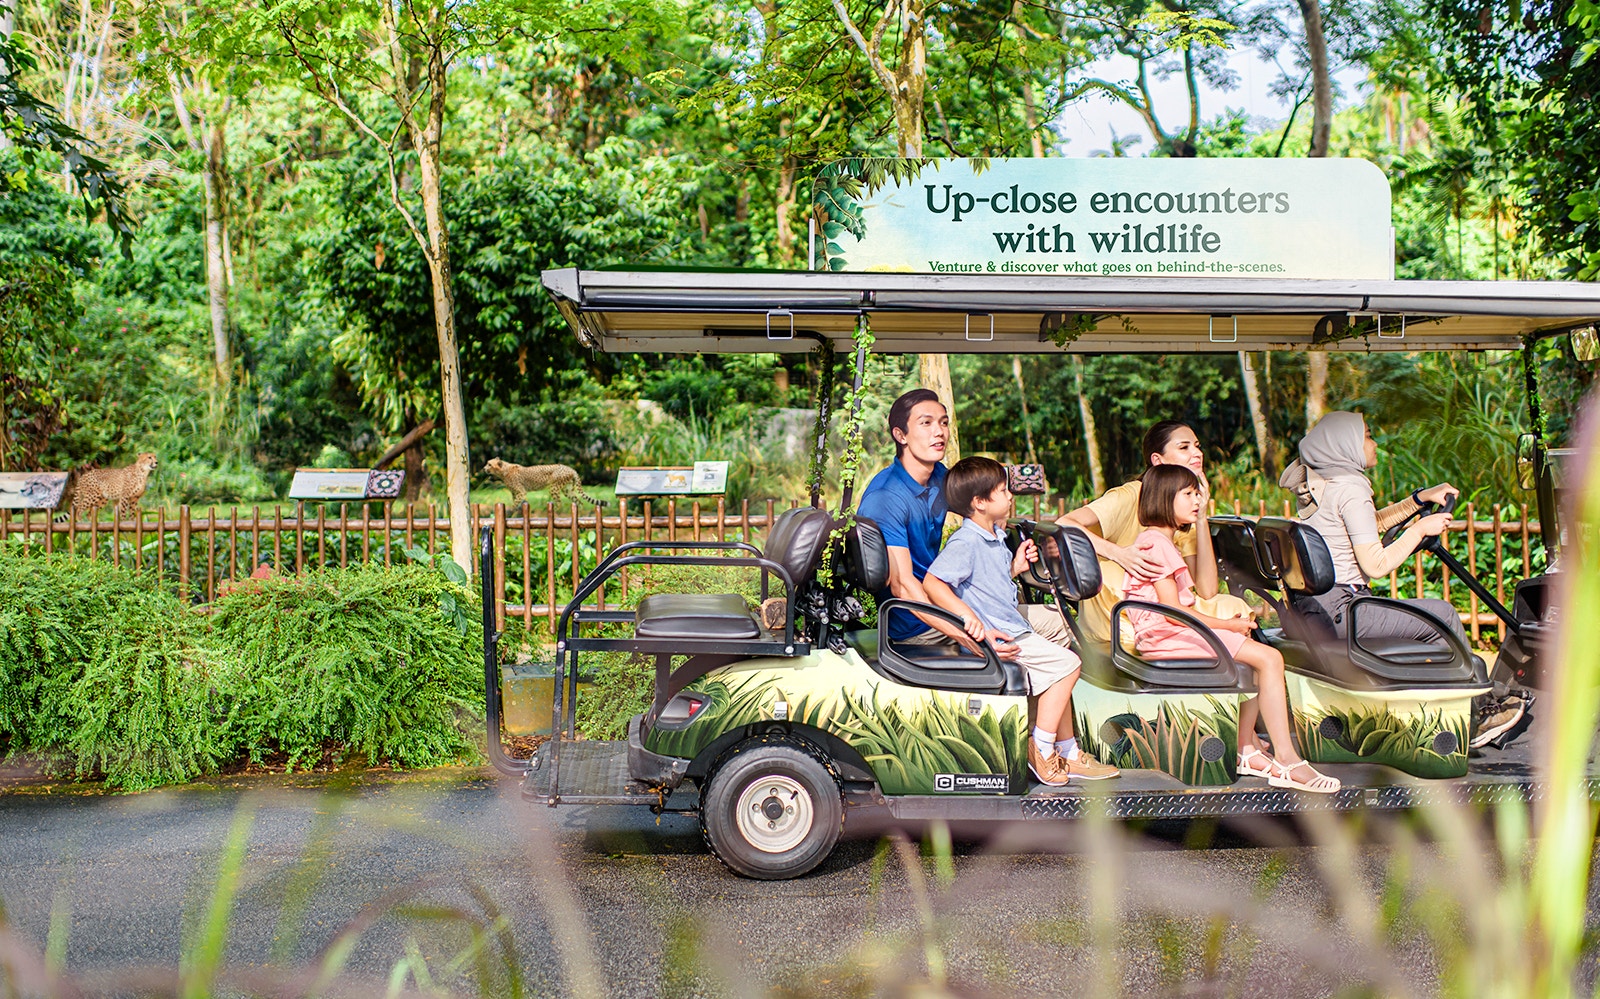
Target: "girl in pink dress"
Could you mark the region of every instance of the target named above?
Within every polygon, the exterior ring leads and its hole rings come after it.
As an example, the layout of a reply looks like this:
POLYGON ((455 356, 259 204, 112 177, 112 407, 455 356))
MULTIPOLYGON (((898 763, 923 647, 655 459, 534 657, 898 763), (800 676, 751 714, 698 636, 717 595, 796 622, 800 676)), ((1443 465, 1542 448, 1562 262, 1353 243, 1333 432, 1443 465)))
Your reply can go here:
MULTIPOLYGON (((1269 785, 1328 794, 1340 790, 1340 781, 1317 771, 1294 751, 1284 679, 1285 662, 1278 650, 1248 638, 1255 625, 1251 613, 1225 619, 1194 613, 1195 583, 1173 539, 1174 531, 1198 521, 1203 501, 1198 479, 1187 466, 1161 463, 1144 472, 1139 500, 1139 519, 1144 528, 1135 545, 1160 566, 1157 577, 1147 580, 1130 574, 1125 599, 1160 603, 1189 611, 1214 633, 1233 659, 1254 669, 1260 693, 1241 705, 1238 733, 1238 773, 1267 778, 1269 785), (1271 755, 1255 733, 1258 718, 1264 719, 1272 744, 1271 755)), ((1214 650, 1193 630, 1154 611, 1128 609, 1138 653, 1148 659, 1215 659, 1214 650)))

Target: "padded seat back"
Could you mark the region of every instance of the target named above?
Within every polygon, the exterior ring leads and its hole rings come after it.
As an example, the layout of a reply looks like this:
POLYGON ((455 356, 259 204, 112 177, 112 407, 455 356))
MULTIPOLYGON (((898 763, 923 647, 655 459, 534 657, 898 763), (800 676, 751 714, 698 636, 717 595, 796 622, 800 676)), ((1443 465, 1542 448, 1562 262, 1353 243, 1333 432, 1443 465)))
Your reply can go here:
POLYGON ((1286 518, 1264 517, 1255 522, 1255 549, 1259 567, 1267 574, 1280 580, 1285 591, 1290 595, 1313 596, 1327 593, 1335 584, 1335 571, 1327 544, 1316 530, 1294 520, 1286 518))
POLYGON ((784 567, 796 587, 803 587, 816 571, 833 522, 832 516, 827 511, 812 507, 798 507, 782 513, 771 528, 763 554, 765 558, 784 567))
POLYGON ((1238 594, 1253 591, 1264 595, 1281 590, 1281 583, 1274 572, 1262 564, 1257 548, 1255 523, 1247 518, 1236 516, 1216 516, 1208 519, 1215 557, 1218 563, 1219 574, 1228 585, 1230 592, 1238 594))
POLYGON ((887 585, 889 573, 887 547, 880 529, 872 519, 856 516, 845 538, 843 574, 847 583, 866 592, 876 594, 887 585))
POLYGON ((1083 530, 1075 526, 1050 523, 1033 524, 1033 538, 1039 550, 1040 559, 1030 571, 1033 585, 1055 592, 1058 598, 1076 602, 1093 597, 1101 589, 1101 572, 1092 542, 1083 530))

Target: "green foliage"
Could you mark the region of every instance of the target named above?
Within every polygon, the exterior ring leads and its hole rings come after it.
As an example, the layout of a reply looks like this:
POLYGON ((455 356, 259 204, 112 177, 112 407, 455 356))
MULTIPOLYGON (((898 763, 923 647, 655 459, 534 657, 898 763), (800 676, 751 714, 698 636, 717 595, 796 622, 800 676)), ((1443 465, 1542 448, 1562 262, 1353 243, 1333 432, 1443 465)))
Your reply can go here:
POLYGON ((417 568, 356 567, 252 582, 219 597, 209 618, 195 615, 163 588, 152 587, 144 574, 81 558, 0 549, 0 584, 21 597, 0 604, 0 749, 37 755, 57 769, 83 779, 102 772, 110 786, 127 791, 187 781, 240 758, 257 762, 280 752, 292 768, 319 762, 325 753, 363 755, 369 762, 418 767, 477 760, 482 712, 478 614, 471 593, 442 574, 417 568), (466 618, 466 629, 440 611, 447 597, 466 618))
POLYGON ((481 628, 470 592, 435 572, 416 567, 359 566, 260 581, 222 597, 214 605, 211 641, 231 670, 225 686, 229 708, 222 725, 228 741, 255 762, 276 751, 287 755, 290 767, 316 762, 326 748, 364 755, 371 764, 389 762, 410 768, 477 760, 476 740, 481 736, 481 628), (446 596, 470 613, 465 632, 440 611, 446 596))
POLYGON ((11 753, 36 753, 58 769, 82 778, 103 771, 109 786, 129 791, 188 780, 213 769, 229 755, 213 719, 218 701, 213 689, 225 675, 217 657, 201 643, 204 624, 173 597, 140 575, 104 563, 57 555, 20 554, 13 548, 0 546, 0 585, 10 596, 0 604, 0 743, 11 753))

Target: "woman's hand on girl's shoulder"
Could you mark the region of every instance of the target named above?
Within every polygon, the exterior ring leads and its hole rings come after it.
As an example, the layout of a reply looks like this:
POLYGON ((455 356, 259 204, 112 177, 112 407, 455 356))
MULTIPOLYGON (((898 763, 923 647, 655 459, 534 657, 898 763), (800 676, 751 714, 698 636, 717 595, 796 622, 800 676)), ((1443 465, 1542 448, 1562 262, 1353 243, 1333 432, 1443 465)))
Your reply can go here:
POLYGON ((1147 541, 1129 548, 1117 548, 1113 555, 1112 559, 1130 575, 1146 581, 1160 577, 1165 567, 1150 556, 1155 546, 1147 541))

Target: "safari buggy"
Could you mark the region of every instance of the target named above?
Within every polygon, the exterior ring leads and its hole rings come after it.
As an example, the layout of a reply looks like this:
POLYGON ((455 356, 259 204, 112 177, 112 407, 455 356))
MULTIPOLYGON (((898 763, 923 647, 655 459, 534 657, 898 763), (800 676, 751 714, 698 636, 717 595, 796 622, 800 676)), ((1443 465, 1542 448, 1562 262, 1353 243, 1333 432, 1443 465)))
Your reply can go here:
MULTIPOLYGON (((584 578, 556 622, 552 736, 529 761, 512 760, 500 746, 501 687, 492 587, 496 554, 489 529, 481 534, 489 752, 497 768, 521 778, 524 798, 550 805, 612 804, 697 813, 708 848, 734 872, 761 879, 801 876, 829 855, 850 811, 901 822, 1070 819, 1097 810, 1117 818, 1195 818, 1319 809, 1403 809, 1432 801, 1483 802, 1534 795, 1537 717, 1523 736, 1500 748, 1468 749, 1473 702, 1500 675, 1536 685, 1552 641, 1553 576, 1523 580, 1509 609, 1436 543, 1428 548, 1506 623, 1508 637, 1492 667, 1426 614, 1377 596, 1352 606, 1396 606, 1433 626, 1431 641, 1337 639, 1294 611, 1293 596, 1325 592, 1334 582, 1327 547, 1314 531, 1288 518, 1211 518, 1220 579, 1276 609, 1276 624, 1255 634, 1284 653, 1295 733, 1304 756, 1343 782, 1331 796, 1279 789, 1235 770, 1239 705, 1254 692, 1253 675, 1184 610, 1145 604, 1197 633, 1213 654, 1192 660, 1145 660, 1119 639, 1096 644, 1078 627, 1077 606, 1102 585, 1090 539, 1075 527, 1014 519, 1011 540, 1035 539, 1042 558, 1020 581, 1029 602, 1053 602, 1075 636, 1084 674, 1074 693, 1075 728, 1085 748, 1122 769, 1122 778, 1092 788, 1039 786, 1025 762, 1030 712, 1021 670, 994 653, 892 643, 885 624, 895 606, 949 619, 942 609, 895 599, 877 605, 877 627, 863 626, 861 595, 884 587, 889 562, 881 533, 869 519, 850 516, 851 483, 838 510, 802 506, 778 517, 762 546, 727 541, 637 541, 618 546, 584 578), (618 743, 575 738, 575 713, 585 655, 622 651, 654 661, 654 699, 618 743), (600 586, 626 568, 652 565, 710 565, 752 572, 783 613, 766 620, 737 593, 653 593, 631 610, 603 610, 590 601, 600 586)), ((1132 353, 1341 350, 1530 350, 1542 339, 1567 336, 1581 358, 1593 357, 1600 287, 1559 283, 1032 277, 963 274, 593 271, 566 269, 542 275, 560 312, 584 346, 612 352, 798 352, 824 340, 854 352, 859 387, 866 329, 887 353, 1132 353)), ((1539 481, 1540 521, 1551 552, 1561 543, 1555 522, 1556 471, 1537 438, 1526 447, 1539 481)))

